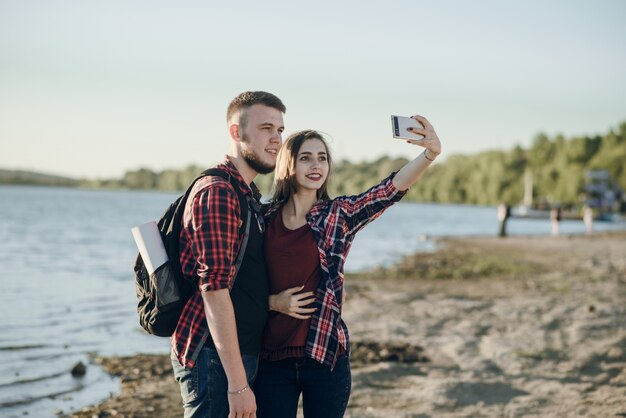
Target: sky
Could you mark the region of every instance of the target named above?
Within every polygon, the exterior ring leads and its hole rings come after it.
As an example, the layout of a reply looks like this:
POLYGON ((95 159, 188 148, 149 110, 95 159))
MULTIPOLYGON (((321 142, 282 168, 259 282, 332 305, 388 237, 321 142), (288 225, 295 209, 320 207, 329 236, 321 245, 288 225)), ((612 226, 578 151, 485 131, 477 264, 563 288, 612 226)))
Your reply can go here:
POLYGON ((22 169, 83 178, 115 178, 142 166, 156 171, 195 164, 206 167, 222 159, 230 148, 225 118, 226 107, 232 98, 245 90, 264 90, 276 94, 286 104, 285 133, 314 128, 328 134, 335 158, 354 161, 371 160, 384 155, 414 157, 422 150, 392 137, 390 115, 423 115, 431 121, 443 144, 443 156, 530 145, 537 134, 574 136, 604 134, 626 120, 626 2, 621 0, 437 1, 288 1, 112 0, 106 1, 0 0, 0 168, 22 169))

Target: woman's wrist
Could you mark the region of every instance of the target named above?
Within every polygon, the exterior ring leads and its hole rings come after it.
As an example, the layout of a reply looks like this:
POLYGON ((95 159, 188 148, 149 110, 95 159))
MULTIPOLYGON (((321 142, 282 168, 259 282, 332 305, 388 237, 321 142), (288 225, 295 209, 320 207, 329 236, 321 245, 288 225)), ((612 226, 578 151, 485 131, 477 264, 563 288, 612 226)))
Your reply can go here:
POLYGON ((270 294, 269 297, 268 306, 269 304, 269 310, 271 311, 275 311, 277 310, 275 305, 276 299, 276 295, 270 294))
POLYGON ((439 155, 433 152, 428 149, 425 149, 423 153, 425 158, 429 161, 433 162, 436 158, 439 155))

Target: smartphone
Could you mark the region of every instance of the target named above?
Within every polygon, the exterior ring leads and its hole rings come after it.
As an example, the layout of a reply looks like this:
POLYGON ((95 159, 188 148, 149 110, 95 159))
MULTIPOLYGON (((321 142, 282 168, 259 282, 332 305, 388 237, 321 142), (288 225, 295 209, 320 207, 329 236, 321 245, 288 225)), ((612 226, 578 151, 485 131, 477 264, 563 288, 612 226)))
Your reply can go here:
POLYGON ((410 140, 421 139, 425 137, 423 135, 417 134, 407 131, 408 127, 425 128, 421 123, 414 119, 409 117, 398 116, 392 115, 391 117, 393 137, 399 139, 410 140))

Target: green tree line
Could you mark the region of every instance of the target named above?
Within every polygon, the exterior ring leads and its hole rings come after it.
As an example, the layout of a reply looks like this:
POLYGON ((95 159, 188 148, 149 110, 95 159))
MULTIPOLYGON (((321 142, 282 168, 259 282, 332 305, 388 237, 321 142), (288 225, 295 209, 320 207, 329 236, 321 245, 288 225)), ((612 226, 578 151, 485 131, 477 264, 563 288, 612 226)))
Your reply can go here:
POLYGON ((65 177, 28 171, 22 170, 14 170, 0 169, 0 184, 21 185, 30 185, 62 187, 75 187, 79 185, 80 181, 76 179, 65 177))
POLYGON ((626 121, 617 128, 602 136, 583 136, 566 139, 561 134, 551 138, 544 134, 537 135, 528 149, 517 146, 509 151, 488 151, 469 156, 461 155, 450 156, 443 164, 436 165, 424 175, 424 179, 416 184, 409 193, 409 198, 416 200, 450 203, 463 203, 485 205, 492 205, 502 201, 512 204, 522 203, 524 192, 524 177, 527 170, 532 176, 534 201, 539 203, 573 205, 580 204, 586 181, 585 173, 589 170, 607 170, 616 186, 626 191, 626 121))
MULTIPOLYGON (((517 146, 507 151, 487 151, 470 155, 450 155, 443 161, 435 163, 410 190, 404 200, 446 203, 489 205, 505 202, 514 205, 522 202, 524 193, 524 178, 526 171, 532 174, 534 201, 549 204, 577 205, 581 203, 581 194, 584 189, 586 171, 592 169, 607 170, 616 184, 626 191, 626 121, 604 135, 565 138, 561 135, 551 137, 539 133, 528 148, 517 146)), ((80 181, 80 187, 141 189, 175 191, 183 190, 206 167, 190 166, 184 169, 155 172, 144 168, 128 172, 119 179, 80 181)), ((356 163, 344 160, 336 163, 333 175, 331 192, 335 195, 360 193, 409 161, 402 158, 382 157, 374 161, 356 163)), ((266 197, 271 194, 272 175, 258 176, 255 182, 266 197)))

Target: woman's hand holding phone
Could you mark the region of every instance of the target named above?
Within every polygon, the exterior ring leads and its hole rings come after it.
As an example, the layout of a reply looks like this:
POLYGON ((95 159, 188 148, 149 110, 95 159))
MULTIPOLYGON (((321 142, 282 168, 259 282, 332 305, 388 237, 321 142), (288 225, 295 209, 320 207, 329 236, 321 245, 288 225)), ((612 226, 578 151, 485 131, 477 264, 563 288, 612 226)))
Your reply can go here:
POLYGON ((441 144, 432 124, 424 117, 419 115, 415 115, 408 118, 406 117, 392 116, 392 125, 393 133, 395 138, 404 139, 407 143, 422 146, 427 150, 425 156, 432 161, 441 153, 441 144))

